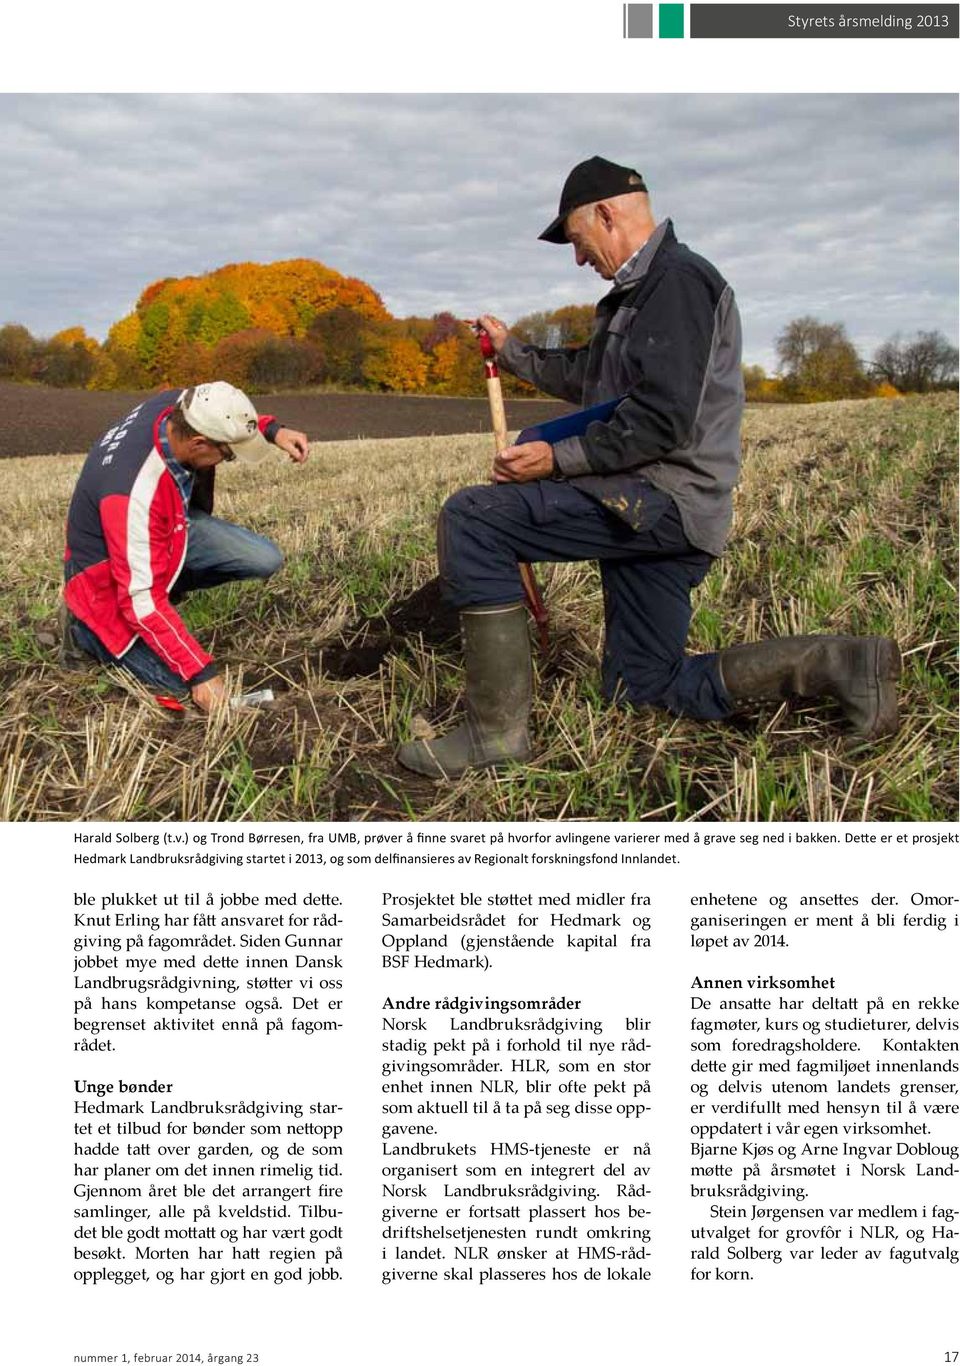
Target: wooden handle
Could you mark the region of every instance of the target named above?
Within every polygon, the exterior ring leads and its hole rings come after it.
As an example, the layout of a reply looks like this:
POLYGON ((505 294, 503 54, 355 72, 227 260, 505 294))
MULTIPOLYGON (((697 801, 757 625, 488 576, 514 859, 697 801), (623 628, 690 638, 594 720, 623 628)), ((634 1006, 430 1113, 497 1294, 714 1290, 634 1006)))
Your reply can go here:
POLYGON ((504 450, 509 444, 504 402, 500 378, 495 366, 493 375, 489 374, 490 368, 488 365, 487 382, 487 391, 494 437, 497 452, 504 450))
MULTIPOLYGON (((484 359, 488 399, 497 454, 509 445, 503 395, 495 351, 488 335, 482 329, 477 334, 484 359)), ((548 615, 535 574, 530 564, 521 561, 518 565, 521 582, 528 607, 536 623, 541 651, 545 653, 548 647, 548 615)))

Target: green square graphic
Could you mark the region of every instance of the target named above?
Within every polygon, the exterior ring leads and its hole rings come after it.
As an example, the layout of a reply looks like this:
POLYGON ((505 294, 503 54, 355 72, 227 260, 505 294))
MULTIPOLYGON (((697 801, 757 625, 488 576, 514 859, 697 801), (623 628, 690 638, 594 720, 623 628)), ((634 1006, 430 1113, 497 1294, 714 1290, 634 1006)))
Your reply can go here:
POLYGON ((658 6, 659 12, 659 25, 658 30, 659 38, 684 38, 684 4, 662 3, 658 6))

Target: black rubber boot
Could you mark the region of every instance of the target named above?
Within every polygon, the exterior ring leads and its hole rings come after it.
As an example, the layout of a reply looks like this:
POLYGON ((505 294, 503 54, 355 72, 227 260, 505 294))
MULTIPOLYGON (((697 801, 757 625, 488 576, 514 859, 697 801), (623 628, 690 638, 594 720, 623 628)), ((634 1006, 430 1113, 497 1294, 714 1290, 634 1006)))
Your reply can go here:
POLYGON ((734 703, 784 699, 830 697, 840 703, 854 736, 868 740, 895 733, 898 727, 897 682, 901 672, 900 652, 895 641, 887 637, 804 636, 783 638, 732 647, 719 653, 721 678, 734 703))
POLYGON ((463 723, 446 735, 434 740, 415 740, 401 745, 397 758, 405 768, 432 778, 453 779, 474 768, 493 767, 528 760, 531 753, 527 726, 531 703, 531 652, 526 610, 521 603, 505 607, 464 611, 460 619, 466 678, 466 717, 463 723))

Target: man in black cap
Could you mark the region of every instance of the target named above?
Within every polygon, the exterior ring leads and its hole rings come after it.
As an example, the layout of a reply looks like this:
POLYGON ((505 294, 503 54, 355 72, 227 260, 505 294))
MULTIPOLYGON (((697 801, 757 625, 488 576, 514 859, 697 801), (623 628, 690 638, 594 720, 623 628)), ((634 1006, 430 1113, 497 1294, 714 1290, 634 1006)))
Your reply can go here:
POLYGON ((740 320, 732 290, 713 265, 676 240, 670 220, 655 224, 643 178, 633 170, 595 156, 573 168, 564 185, 557 215, 540 240, 573 245, 577 266, 590 265, 612 286, 598 304, 591 343, 579 348, 540 348, 519 341, 491 314, 478 317, 505 368, 553 396, 584 407, 619 399, 613 414, 552 445, 540 440, 508 448, 496 457, 491 485, 463 489, 445 503, 438 526, 438 559, 445 596, 461 613, 466 672, 466 719, 444 738, 405 743, 398 756, 407 767, 435 777, 455 777, 469 769, 529 758, 530 645, 517 562, 599 560, 606 621, 602 674, 605 696, 703 719, 723 719, 751 700, 827 696, 837 699, 857 735, 868 740, 897 728, 896 679, 901 668, 897 646, 891 639, 814 636, 766 641, 702 655, 685 655, 691 593, 723 550, 732 518, 732 491, 738 476, 743 399, 740 320))

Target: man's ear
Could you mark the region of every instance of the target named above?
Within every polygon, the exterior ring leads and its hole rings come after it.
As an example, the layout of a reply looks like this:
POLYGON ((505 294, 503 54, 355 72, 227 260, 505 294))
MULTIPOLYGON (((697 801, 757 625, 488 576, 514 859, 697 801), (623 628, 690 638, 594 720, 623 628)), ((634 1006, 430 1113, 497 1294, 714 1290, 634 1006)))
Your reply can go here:
POLYGON ((610 231, 614 225, 614 216, 610 206, 606 201, 601 201, 596 204, 595 209, 596 213, 601 225, 605 230, 610 231))
POLYGON ((193 435, 187 441, 184 453, 187 464, 192 463, 194 459, 204 451, 206 446, 206 439, 198 435, 193 435))

